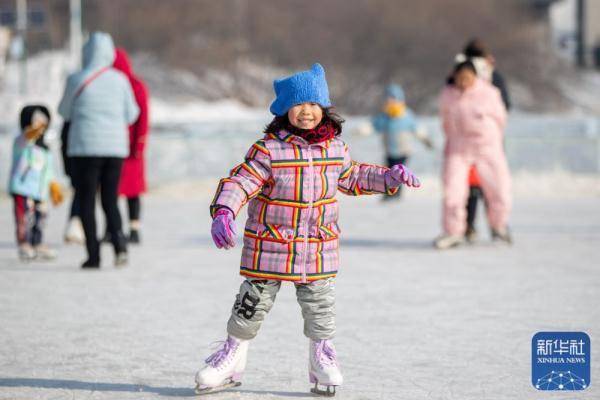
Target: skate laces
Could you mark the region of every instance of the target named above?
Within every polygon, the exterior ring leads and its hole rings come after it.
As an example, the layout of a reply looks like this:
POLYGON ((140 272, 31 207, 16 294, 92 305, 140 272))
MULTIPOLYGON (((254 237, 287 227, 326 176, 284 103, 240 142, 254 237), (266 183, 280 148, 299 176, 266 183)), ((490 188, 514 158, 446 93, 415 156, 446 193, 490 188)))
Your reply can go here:
POLYGON ((232 337, 228 337, 226 341, 218 342, 216 341, 217 345, 221 345, 221 348, 209 356, 205 361, 206 363, 215 368, 220 366, 236 349, 238 344, 232 337))
POLYGON ((328 365, 335 366, 337 363, 337 358, 335 350, 333 346, 331 345, 329 340, 321 340, 315 343, 315 357, 318 362, 323 365, 328 365))

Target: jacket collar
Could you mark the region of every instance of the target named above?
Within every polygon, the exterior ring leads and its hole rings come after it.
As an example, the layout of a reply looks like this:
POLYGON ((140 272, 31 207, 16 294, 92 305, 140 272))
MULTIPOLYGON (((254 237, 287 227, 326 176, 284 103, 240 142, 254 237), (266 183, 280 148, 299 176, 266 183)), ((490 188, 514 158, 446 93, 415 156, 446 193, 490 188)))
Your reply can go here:
POLYGON ((330 144, 333 139, 326 140, 326 141, 309 144, 306 140, 296 135, 290 133, 285 130, 281 130, 275 134, 271 133, 267 133, 267 137, 268 137, 288 143, 291 143, 302 146, 317 146, 325 148, 329 148, 330 144))

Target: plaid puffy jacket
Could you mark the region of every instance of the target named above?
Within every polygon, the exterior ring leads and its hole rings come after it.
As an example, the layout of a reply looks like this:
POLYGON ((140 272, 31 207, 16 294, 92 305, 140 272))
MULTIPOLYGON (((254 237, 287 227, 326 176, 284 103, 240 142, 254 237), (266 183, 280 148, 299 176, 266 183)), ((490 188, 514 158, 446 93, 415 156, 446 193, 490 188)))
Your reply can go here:
POLYGON ((338 225, 338 205, 335 197, 338 190, 349 195, 381 193, 393 194, 396 190, 386 187, 384 175, 388 168, 351 161, 348 147, 341 139, 335 138, 322 143, 310 144, 300 137, 282 131, 277 134, 267 134, 250 148, 244 162, 235 167, 227 178, 221 180, 210 208, 212 217, 220 207, 227 207, 237 216, 243 206, 248 203, 248 218, 245 228, 240 273, 245 277, 306 282, 335 276, 339 266, 338 244, 340 231, 338 225))

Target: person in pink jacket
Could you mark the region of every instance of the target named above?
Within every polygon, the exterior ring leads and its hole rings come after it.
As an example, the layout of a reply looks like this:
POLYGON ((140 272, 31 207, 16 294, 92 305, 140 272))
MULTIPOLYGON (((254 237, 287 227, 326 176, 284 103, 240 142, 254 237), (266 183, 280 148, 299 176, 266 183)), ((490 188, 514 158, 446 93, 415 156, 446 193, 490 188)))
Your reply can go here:
POLYGON ((511 185, 510 174, 503 146, 503 138, 506 121, 506 111, 499 90, 489 83, 477 77, 474 65, 469 60, 456 65, 453 74, 453 82, 444 88, 441 95, 440 109, 443 128, 446 138, 444 154, 443 173, 444 196, 443 201, 443 233, 433 242, 437 248, 443 249, 463 244, 466 229, 465 210, 468 194, 467 181, 470 167, 474 165, 479 173, 481 184, 488 207, 488 218, 491 226, 493 239, 510 243, 511 239, 507 226, 509 213, 511 208, 511 185))
POLYGON ((335 331, 335 300, 334 281, 339 265, 338 249, 339 237, 337 191, 350 195, 381 193, 393 195, 401 184, 416 187, 420 185, 418 179, 401 164, 389 168, 356 162, 351 159, 348 146, 340 139, 343 120, 332 111, 324 69, 320 64, 314 64, 312 68, 274 82, 276 98, 270 109, 276 118, 266 127, 264 137, 251 146, 243 162, 231 170, 230 176, 221 180, 210 208, 213 219, 211 233, 217 248, 235 247, 236 226, 234 221, 244 205, 248 204, 248 218, 244 229, 240 274, 246 278, 242 284, 227 325, 228 336, 219 349, 205 360, 205 364, 196 375, 197 392, 205 393, 239 385, 245 366, 249 341, 255 337, 266 315, 273 305, 282 281, 293 281, 304 320, 304 333, 309 339, 309 378, 315 392, 325 392, 316 385, 325 385, 328 393, 343 382, 332 341, 335 331))

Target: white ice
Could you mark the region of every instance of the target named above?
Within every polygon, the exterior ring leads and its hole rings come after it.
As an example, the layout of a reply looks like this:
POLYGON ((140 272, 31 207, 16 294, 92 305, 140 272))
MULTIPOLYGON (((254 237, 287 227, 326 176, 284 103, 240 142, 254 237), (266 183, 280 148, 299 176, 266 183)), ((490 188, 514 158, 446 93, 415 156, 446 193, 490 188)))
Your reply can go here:
MULTIPOLYGON (((440 205, 438 189, 410 193, 400 204, 383 204, 378 197, 341 198, 342 264, 337 283, 337 349, 346 381, 338 393, 339 399, 485 399, 599 399, 600 359, 600 213, 598 195, 568 195, 568 184, 551 195, 518 195, 511 221, 516 244, 512 247, 490 245, 484 219, 480 218, 480 243, 442 253, 431 249, 430 242, 439 231, 440 205), (586 331, 592 340, 592 383, 586 391, 571 393, 537 393, 531 383, 531 339, 537 331, 586 331)), ((218 251, 210 241, 207 209, 216 181, 201 183, 163 187, 144 198, 143 246, 131 248, 131 264, 127 269, 115 270, 110 249, 103 249, 103 269, 91 273, 77 268, 84 257, 83 247, 61 245, 66 206, 51 212, 46 236, 48 243, 61 251, 56 262, 22 264, 17 261, 13 235, 12 205, 7 197, 0 198, 0 399, 167 399, 193 396, 193 375, 210 351, 210 343, 224 339, 226 322, 241 278, 237 274, 240 250, 218 251)), ((285 285, 258 336, 251 345, 247 370, 240 388, 206 397, 216 399, 280 399, 310 397, 307 370, 307 340, 302 334, 302 319, 291 285, 285 285)), ((431 179, 424 184, 435 187, 431 179)))

